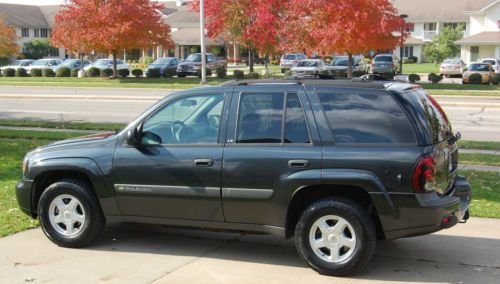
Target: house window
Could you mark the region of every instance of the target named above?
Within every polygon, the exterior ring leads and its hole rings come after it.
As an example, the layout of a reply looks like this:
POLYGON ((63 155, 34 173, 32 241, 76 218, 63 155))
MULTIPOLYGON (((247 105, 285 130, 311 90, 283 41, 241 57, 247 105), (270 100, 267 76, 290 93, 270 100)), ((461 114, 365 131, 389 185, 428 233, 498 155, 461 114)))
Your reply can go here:
POLYGON ((473 62, 478 61, 479 57, 479 46, 471 46, 470 49, 470 61, 473 62))
POLYGON ((21 31, 22 37, 26 37, 25 38, 29 37, 29 28, 21 28, 21 31))
POLYGON ((454 29, 461 28, 462 30, 466 30, 465 29, 466 24, 464 23, 444 23, 444 25, 442 25, 446 28, 447 27, 454 29))
POLYGON ((40 29, 40 37, 44 38, 48 38, 48 29, 40 29))
POLYGON ((425 23, 424 26, 424 30, 427 31, 436 31, 437 29, 437 24, 435 23, 425 23))
POLYGON ((34 37, 38 37, 36 38, 40 37, 40 29, 36 28, 34 30, 34 37))
POLYGON ((409 58, 409 57, 413 57, 414 47, 412 46, 405 46, 404 49, 404 57, 409 58))

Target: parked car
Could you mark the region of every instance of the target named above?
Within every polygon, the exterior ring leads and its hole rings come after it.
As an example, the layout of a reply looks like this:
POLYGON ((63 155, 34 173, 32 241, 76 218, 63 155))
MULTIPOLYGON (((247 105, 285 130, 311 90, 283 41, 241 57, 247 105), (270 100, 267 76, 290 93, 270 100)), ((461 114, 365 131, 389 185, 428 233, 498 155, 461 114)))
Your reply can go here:
POLYGON ((471 189, 467 179, 458 175, 458 133, 454 134, 445 113, 438 103, 422 89, 414 85, 395 82, 368 82, 345 80, 278 80, 231 81, 219 86, 209 86, 176 92, 162 99, 120 132, 100 134, 53 143, 30 152, 24 157, 22 179, 16 186, 17 199, 21 210, 33 218, 38 217, 42 230, 53 243, 65 247, 82 247, 92 244, 103 231, 106 223, 131 222, 236 230, 276 234, 288 238, 294 237, 299 256, 318 272, 331 275, 354 274, 367 264, 375 250, 377 238, 390 239, 427 234, 454 226, 460 221, 467 220, 471 189))
MULTIPOLYGON (((347 77, 348 69, 348 56, 335 56, 331 63, 324 68, 322 74, 331 77, 347 77)), ((356 55, 358 56, 353 56, 352 63, 353 64, 352 69, 353 75, 360 76, 368 73, 368 66, 364 60, 364 56, 360 55, 356 55)))
POLYGON ((440 72, 439 72, 441 76, 462 76, 463 73, 466 68, 466 64, 459 58, 449 58, 451 59, 446 59, 441 63, 440 68, 440 72))
MULTIPOLYGON (((179 64, 177 70, 178 77, 195 76, 201 76, 201 59, 202 61, 201 53, 195 53, 189 55, 186 59, 179 64)), ((218 67, 224 67, 227 71, 227 61, 222 59, 217 59, 215 55, 211 53, 206 53, 206 59, 207 69, 210 69, 211 73, 215 73, 218 67)))
POLYGON ((470 75, 477 73, 481 75, 482 77, 482 83, 486 84, 489 83, 492 77, 496 75, 490 63, 471 63, 468 68, 463 74, 462 79, 462 84, 466 84, 470 82, 470 75))
POLYGON ((491 65, 493 69, 496 74, 500 73, 500 61, 499 59, 491 58, 485 58, 481 59, 480 63, 486 63, 491 64, 491 65))
POLYGON ((160 58, 156 60, 146 68, 145 73, 147 77, 148 74, 150 69, 159 69, 162 77, 166 75, 165 74, 166 70, 171 70, 175 72, 176 74, 179 63, 179 61, 177 58, 173 57, 168 57, 164 58, 160 58))
POLYGON ((400 69, 399 60, 395 55, 391 54, 379 54, 374 57, 371 68, 371 73, 376 74, 382 75, 387 77, 390 79, 394 78, 396 75, 400 73, 400 69))
POLYGON ((306 55, 298 53, 293 53, 291 54, 285 54, 281 57, 280 62, 281 73, 285 73, 288 69, 289 70, 297 64, 300 60, 307 59, 306 55))
MULTIPOLYGON (((70 69, 76 69, 81 70, 82 68, 82 60, 80 59, 67 59, 60 64, 56 66, 55 65, 52 69, 57 72, 57 70, 61 68, 62 67, 66 67, 70 69)), ((87 60, 83 60, 83 68, 84 68, 91 65, 92 63, 91 61, 87 60)))
POLYGON ((295 67, 292 67, 291 70, 293 76, 303 77, 304 76, 312 76, 316 77, 319 75, 319 71, 326 66, 322 59, 303 59, 298 62, 295 67))
POLYGON ((64 61, 60 59, 49 58, 45 58, 47 59, 40 59, 35 61, 29 66, 24 67, 26 70, 29 75, 31 70, 32 69, 50 69, 62 63, 64 61))
POLYGON ((9 65, 0 67, 0 70, 8 69, 9 68, 16 69, 21 67, 24 68, 31 65, 31 64, 36 61, 32 59, 24 59, 20 60, 16 60, 13 65, 9 65))
MULTIPOLYGON (((113 60, 111 59, 99 59, 92 63, 92 64, 85 67, 84 66, 84 71, 86 71, 91 68, 95 67, 101 70, 111 68, 109 69, 113 69, 113 60)), ((130 69, 130 65, 126 63, 119 59, 117 59, 116 62, 117 66, 117 70, 126 69, 130 69)))

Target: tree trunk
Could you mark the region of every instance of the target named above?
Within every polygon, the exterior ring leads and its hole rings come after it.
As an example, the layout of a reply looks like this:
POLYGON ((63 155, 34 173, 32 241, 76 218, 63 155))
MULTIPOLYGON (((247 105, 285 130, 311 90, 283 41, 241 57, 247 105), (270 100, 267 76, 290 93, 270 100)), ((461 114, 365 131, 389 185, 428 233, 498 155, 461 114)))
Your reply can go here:
POLYGON ((116 78, 117 76, 117 53, 115 52, 112 53, 113 59, 113 76, 111 77, 116 78))
POLYGON ((250 48, 249 51, 249 72, 254 72, 254 52, 253 48, 250 48))
POLYGON ((351 53, 348 53, 348 69, 347 76, 348 78, 352 78, 353 76, 353 57, 351 53))

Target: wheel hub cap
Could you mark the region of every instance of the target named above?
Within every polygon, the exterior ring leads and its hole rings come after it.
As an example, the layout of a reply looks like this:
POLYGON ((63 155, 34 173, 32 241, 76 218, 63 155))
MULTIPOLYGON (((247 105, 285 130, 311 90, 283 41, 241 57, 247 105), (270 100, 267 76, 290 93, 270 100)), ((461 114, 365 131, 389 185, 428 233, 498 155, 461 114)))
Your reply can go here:
POLYGON ((73 237, 78 235, 82 230, 87 221, 87 217, 82 203, 75 197, 71 195, 65 194, 56 197, 50 204, 48 217, 52 228, 58 233, 66 237, 73 237))

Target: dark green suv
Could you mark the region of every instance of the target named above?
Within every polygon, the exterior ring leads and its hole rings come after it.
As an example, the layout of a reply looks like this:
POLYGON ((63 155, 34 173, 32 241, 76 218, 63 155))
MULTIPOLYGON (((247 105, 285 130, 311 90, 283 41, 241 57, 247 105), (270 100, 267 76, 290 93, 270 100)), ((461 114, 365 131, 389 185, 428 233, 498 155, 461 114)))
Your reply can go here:
POLYGON ((446 115, 436 101, 417 86, 393 82, 362 82, 335 80, 260 80, 254 81, 235 81, 218 86, 197 88, 176 93, 158 102, 119 133, 103 134, 53 143, 28 153, 24 161, 22 181, 16 187, 18 201, 23 211, 34 218, 38 217, 44 232, 54 243, 66 247, 83 247, 95 241, 108 222, 134 222, 271 233, 288 238, 293 237, 299 254, 312 268, 323 274, 336 275, 352 274, 366 265, 374 252, 377 239, 389 239, 426 234, 450 227, 467 218, 471 189, 466 179, 456 175, 458 161, 457 134, 453 133, 446 115))

